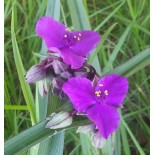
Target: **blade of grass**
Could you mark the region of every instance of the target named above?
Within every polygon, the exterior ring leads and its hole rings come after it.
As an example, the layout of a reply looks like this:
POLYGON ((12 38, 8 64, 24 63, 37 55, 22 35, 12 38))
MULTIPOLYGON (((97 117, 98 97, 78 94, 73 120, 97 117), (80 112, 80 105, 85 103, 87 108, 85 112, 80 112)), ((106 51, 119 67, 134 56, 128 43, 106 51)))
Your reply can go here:
MULTIPOLYGON (((49 137, 51 137, 57 134, 63 130, 63 129, 58 129, 57 131, 45 128, 46 124, 47 124, 47 120, 43 120, 43 121, 32 127, 24 131, 13 138, 5 142, 5 154, 10 155, 11 155, 22 152, 27 150, 33 146, 49 137)), ((77 127, 85 124, 89 122, 85 120, 82 121, 80 121, 72 123, 72 125, 64 129, 69 129, 77 127)))
POLYGON ((131 153, 129 145, 128 139, 125 128, 124 127, 121 121, 120 125, 120 129, 122 142, 123 147, 122 147, 124 151, 124 154, 127 155, 131 155, 131 153))
POLYGON ((88 17, 91 18, 98 14, 103 12, 104 11, 105 11, 110 8, 120 3, 122 1, 116 1, 118 2, 114 3, 113 4, 106 7, 102 9, 95 12, 88 17))
POLYGON ((35 112, 34 105, 34 101, 31 90, 28 84, 25 83, 25 79, 24 78, 25 72, 22 62, 19 51, 16 39, 14 28, 14 8, 12 11, 11 31, 12 41, 13 51, 16 67, 18 74, 20 82, 24 96, 25 100, 27 104, 28 110, 29 108, 31 118, 32 120, 32 124, 35 124, 36 122, 35 112))
POLYGON ((114 139, 114 154, 116 155, 120 155, 121 151, 121 145, 120 134, 120 130, 119 130, 113 135, 115 136, 114 139))
POLYGON ((6 110, 29 110, 27 106, 21 105, 6 105, 5 103, 4 108, 6 110))
POLYGON ((134 143, 137 148, 138 152, 139 150, 140 155, 145 155, 145 153, 142 148, 139 144, 132 132, 122 117, 121 118, 122 123, 130 136, 134 143))
POLYGON ((136 73, 139 70, 143 68, 147 65, 149 65, 150 49, 147 49, 139 53, 135 56, 129 60, 125 63, 117 67, 109 72, 105 72, 104 75, 114 73, 116 73, 120 75, 130 76, 134 74, 135 72, 131 72, 136 69, 134 68, 137 68, 136 73), (146 59, 147 60, 147 64, 146 61, 146 59), (138 67, 141 66, 141 68, 138 67), (142 63, 144 63, 145 61, 145 64, 142 63))
POLYGON ((91 29, 89 21, 85 11, 84 6, 82 0, 67 0, 68 4, 72 19, 73 27, 77 30, 86 30, 91 29))
POLYGON ((110 15, 107 15, 109 16, 105 18, 95 29, 95 31, 97 31, 110 19, 120 8, 124 5, 126 1, 123 1, 110 15))
POLYGON ((118 42, 113 51, 109 57, 109 61, 106 63, 105 70, 106 71, 113 68, 113 63, 117 56, 121 48, 124 43, 127 36, 131 28, 131 25, 129 25, 124 32, 120 38, 118 42))
POLYGON ((113 30, 117 23, 115 23, 109 27, 106 31, 102 37, 102 38, 96 49, 92 54, 88 62, 88 63, 92 64, 92 63, 94 59, 97 55, 97 54, 102 47, 104 42, 112 30, 113 30))
POLYGON ((91 155, 92 154, 91 151, 91 146, 92 148, 90 141, 90 137, 86 134, 82 134, 81 132, 80 137, 81 145, 83 154, 87 155, 91 155))

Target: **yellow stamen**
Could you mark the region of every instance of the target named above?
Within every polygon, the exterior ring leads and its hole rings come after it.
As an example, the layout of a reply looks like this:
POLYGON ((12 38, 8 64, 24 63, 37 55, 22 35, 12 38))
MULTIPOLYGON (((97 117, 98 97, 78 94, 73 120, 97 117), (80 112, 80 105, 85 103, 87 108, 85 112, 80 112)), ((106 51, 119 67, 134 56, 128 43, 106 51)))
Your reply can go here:
POLYGON ((100 97, 101 91, 99 90, 100 91, 95 91, 96 96, 100 97))
POLYGON ((79 36, 77 40, 80 40, 80 38, 79 36))
POLYGON ((102 85, 104 84, 99 84, 100 87, 104 86, 102 85))
POLYGON ((107 97, 108 94, 108 90, 105 90, 104 93, 107 97))
POLYGON ((64 37, 67 38, 67 35, 65 33, 64 37))
POLYGON ((75 39, 78 37, 74 36, 75 39))

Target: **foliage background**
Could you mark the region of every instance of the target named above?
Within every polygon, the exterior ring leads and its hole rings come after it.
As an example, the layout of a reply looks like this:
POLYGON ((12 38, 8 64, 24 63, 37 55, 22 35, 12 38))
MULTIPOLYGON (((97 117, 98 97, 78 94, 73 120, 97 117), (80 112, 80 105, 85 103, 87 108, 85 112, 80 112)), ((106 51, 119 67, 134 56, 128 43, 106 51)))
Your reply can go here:
MULTIPOLYGON (((45 118, 49 114, 57 109, 61 105, 61 101, 55 96, 51 95, 42 99, 39 96, 34 84, 30 86, 24 82, 24 74, 31 66, 39 62, 39 59, 44 57, 45 47, 41 42, 41 40, 35 34, 35 24, 39 17, 49 13, 54 16, 54 18, 63 22, 68 26, 72 26, 76 29, 89 29, 91 24, 91 29, 98 31, 102 37, 101 43, 93 55, 90 56, 90 61, 101 73, 102 76, 110 71, 119 73, 128 76, 130 86, 128 95, 124 103, 124 108, 121 109, 123 118, 119 129, 114 138, 103 150, 99 150, 92 147, 88 136, 75 134, 76 129, 70 129, 65 132, 65 137, 59 135, 61 138, 61 142, 56 143, 51 141, 35 147, 28 151, 31 154, 39 154, 37 150, 43 151, 47 143, 52 148, 57 145, 65 145, 62 148, 64 154, 68 155, 77 154, 83 155, 90 154, 109 154, 115 152, 115 154, 149 154, 149 137, 150 133, 149 124, 149 114, 150 110, 149 99, 149 58, 142 59, 142 54, 136 59, 135 63, 136 65, 130 69, 127 63, 117 70, 111 70, 125 63, 143 51, 146 53, 149 49, 149 35, 150 6, 149 1, 145 0, 138 1, 126 0, 114 1, 116 0, 83 0, 83 4, 81 0, 61 0, 61 2, 53 0, 46 1, 24 0, 6 0, 4 4, 5 8, 4 16, 5 24, 5 49, 4 53, 5 67, 5 82, 4 86, 5 94, 5 130, 5 140, 9 139, 32 126, 32 124, 36 123, 45 118), (98 56, 100 66, 96 63, 96 53, 98 56), (21 57, 21 61, 19 61, 19 56, 21 57), (140 60, 141 60, 141 63, 136 63, 140 60), (46 112, 46 106, 49 111, 46 112), (80 8, 80 12, 76 11, 80 8), (50 11, 54 9, 54 13, 50 11), (123 71, 128 69, 128 72, 123 71), (111 149, 115 147, 114 151, 111 149), (35 54, 41 52, 41 54, 35 54), (30 112, 32 115, 30 118, 30 112)), ((59 154, 63 154, 61 150, 59 154)), ((27 154, 27 150, 26 152, 22 154, 27 154)))

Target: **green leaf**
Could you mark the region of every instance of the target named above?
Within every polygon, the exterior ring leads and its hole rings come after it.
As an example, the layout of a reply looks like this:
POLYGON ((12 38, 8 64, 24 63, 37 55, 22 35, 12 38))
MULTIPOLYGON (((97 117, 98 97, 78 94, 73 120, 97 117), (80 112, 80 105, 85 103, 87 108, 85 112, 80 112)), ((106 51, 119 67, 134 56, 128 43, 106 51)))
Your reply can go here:
POLYGON ((131 155, 130 149, 129 146, 127 134, 125 129, 121 121, 120 124, 120 128, 122 143, 123 147, 122 147, 124 151, 124 154, 127 155, 131 155))
POLYGON ((77 30, 86 30, 91 29, 89 21, 86 13, 84 7, 82 0, 67 0, 68 4, 72 19, 73 27, 77 30))
POLYGON ((24 78, 25 72, 22 62, 16 39, 14 27, 14 8, 13 6, 12 13, 11 30, 12 41, 13 51, 16 67, 18 74, 19 78, 23 93, 28 109, 29 109, 32 122, 32 124, 36 123, 35 110, 34 105, 34 101, 31 90, 28 83, 27 85, 24 78))
POLYGON ((64 141, 64 136, 65 132, 64 131, 60 131, 60 133, 59 133, 54 136, 53 137, 51 143, 50 153, 48 154, 53 155, 63 155, 64 141))
POLYGON ((114 16, 117 11, 124 5, 126 1, 124 0, 117 8, 108 15, 109 16, 105 18, 95 29, 97 31, 102 27, 103 27, 104 24, 113 16, 114 16))
POLYGON ((40 144, 42 145, 40 148, 38 152, 38 155, 42 155, 46 153, 46 155, 61 155, 63 154, 64 138, 64 131, 61 131, 61 132, 57 134, 52 137, 45 140, 47 142, 42 141, 44 142, 40 144))
POLYGON ((85 155, 91 155, 91 146, 92 148, 89 135, 87 134, 80 133, 80 138, 82 150, 82 153, 85 155))
MULTIPOLYGON (((7 155, 11 155, 22 152, 27 150, 38 143, 39 143, 49 137, 51 137, 55 135, 56 133, 58 136, 58 133, 62 134, 64 134, 60 132, 64 129, 53 130, 45 128, 46 125, 48 121, 47 120, 43 120, 43 121, 32 127, 24 131, 13 138, 5 142, 5 154, 7 155)), ((67 127, 66 130, 69 129, 77 127, 85 124, 88 123, 88 120, 82 120, 84 121, 73 122, 71 126, 67 127)))
POLYGON ((121 121, 127 131, 134 143, 138 150, 140 154, 141 155, 145 155, 145 153, 142 148, 139 144, 135 137, 126 123, 122 117, 121 116, 121 121))
POLYGON ((6 105, 5 103, 4 108, 6 110, 29 110, 27 106, 21 105, 6 105))
POLYGON ((110 33, 114 28, 117 24, 118 23, 115 23, 109 27, 105 32, 102 37, 101 40, 96 49, 92 54, 88 62, 88 63, 92 64, 92 63, 94 59, 97 55, 97 54, 101 48, 102 48, 103 44, 110 33))
POLYGON ((142 69, 150 64, 149 57, 150 59, 150 49, 147 49, 139 53, 135 56, 133 57, 125 63, 117 67, 109 72, 105 72, 104 75, 114 73, 121 75, 127 76, 128 77, 132 75, 138 71, 142 69))
POLYGON ((110 54, 109 61, 106 63, 105 70, 112 69, 113 67, 113 63, 117 56, 121 48, 124 43, 127 36, 131 28, 131 25, 129 25, 124 32, 120 38, 117 45, 115 47, 112 53, 110 54))

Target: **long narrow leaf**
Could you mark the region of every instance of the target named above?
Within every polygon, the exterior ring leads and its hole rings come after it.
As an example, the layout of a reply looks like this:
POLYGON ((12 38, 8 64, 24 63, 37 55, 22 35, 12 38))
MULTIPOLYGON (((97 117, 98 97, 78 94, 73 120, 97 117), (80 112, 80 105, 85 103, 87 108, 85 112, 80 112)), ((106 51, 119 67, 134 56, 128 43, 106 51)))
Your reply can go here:
POLYGON ((142 148, 139 144, 135 137, 126 123, 122 117, 121 119, 122 123, 126 129, 134 143, 138 150, 140 154, 141 155, 145 155, 145 153, 142 148))
MULTIPOLYGON (((61 129, 57 130, 57 131, 45 128, 46 124, 47 124, 47 120, 45 120, 32 127, 19 134, 13 138, 5 142, 5 154, 7 155, 11 155, 22 152, 27 150, 33 146, 49 137, 54 135, 57 134, 63 130, 64 129, 61 129)), ((82 121, 72 123, 72 125, 65 129, 69 129, 86 124, 89 122, 84 120, 82 121)))
POLYGON ((148 65, 149 65, 150 61, 149 63, 150 53, 150 49, 147 49, 139 53, 135 56, 129 60, 125 63, 112 70, 109 72, 105 72, 104 75, 107 74, 116 73, 121 75, 130 76, 134 74, 135 72, 135 68, 136 70, 136 72, 140 70, 148 65), (133 71, 134 69, 134 73, 133 71))
POLYGON ((23 93, 26 103, 30 112, 31 120, 32 120, 32 124, 36 123, 35 113, 34 104, 34 100, 32 95, 31 90, 28 84, 27 85, 24 78, 25 72, 22 62, 20 55, 20 54, 17 43, 14 29, 14 8, 12 11, 11 31, 12 39, 13 52, 16 66, 19 78, 23 93))
POLYGON ((124 43, 127 36, 131 28, 131 25, 129 25, 124 32, 120 38, 117 45, 116 46, 113 51, 109 58, 109 60, 106 64, 105 68, 109 68, 112 69, 113 63, 117 56, 121 48, 124 43))

